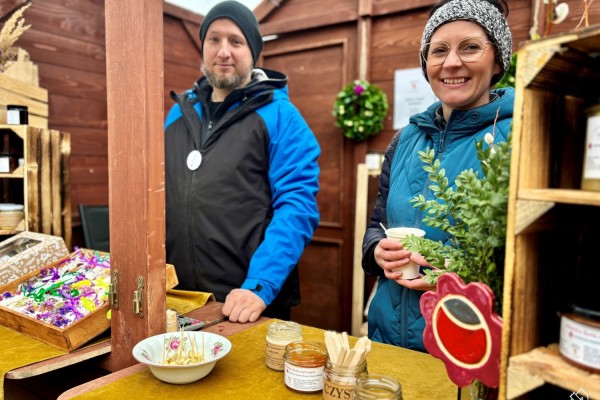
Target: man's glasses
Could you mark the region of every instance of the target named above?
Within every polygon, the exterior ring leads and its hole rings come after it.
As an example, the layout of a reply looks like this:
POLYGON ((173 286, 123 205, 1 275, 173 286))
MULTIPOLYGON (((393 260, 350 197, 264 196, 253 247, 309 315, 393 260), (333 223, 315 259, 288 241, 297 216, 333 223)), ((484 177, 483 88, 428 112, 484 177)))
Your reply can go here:
MULTIPOLYGON (((461 40, 455 47, 459 58, 465 63, 470 63, 479 61, 482 57, 487 47, 491 42, 482 37, 469 37, 461 40)), ((422 60, 429 66, 436 66, 444 63, 452 48, 448 43, 440 41, 438 42, 429 42, 424 45, 420 52, 422 60)))

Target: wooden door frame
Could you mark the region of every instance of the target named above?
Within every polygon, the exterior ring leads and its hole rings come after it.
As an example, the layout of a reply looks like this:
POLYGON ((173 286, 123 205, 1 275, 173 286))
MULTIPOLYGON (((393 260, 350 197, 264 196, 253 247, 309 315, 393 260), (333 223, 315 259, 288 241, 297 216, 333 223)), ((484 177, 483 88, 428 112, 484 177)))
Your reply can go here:
POLYGON ((107 85, 109 188, 111 255, 111 273, 114 277, 118 273, 118 308, 113 305, 111 309, 112 349, 107 365, 113 371, 135 364, 131 351, 135 344, 144 338, 165 332, 165 225, 163 117, 164 113, 163 94, 164 89, 163 44, 163 0, 105 0, 107 85), (134 290, 141 294, 141 314, 134 313, 134 290))

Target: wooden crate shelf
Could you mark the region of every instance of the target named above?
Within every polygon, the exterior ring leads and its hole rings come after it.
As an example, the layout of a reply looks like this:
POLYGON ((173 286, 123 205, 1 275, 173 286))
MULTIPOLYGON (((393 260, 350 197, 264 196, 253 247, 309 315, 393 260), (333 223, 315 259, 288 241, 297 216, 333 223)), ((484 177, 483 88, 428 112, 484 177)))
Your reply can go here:
POLYGON ((600 398, 600 375, 582 370, 568 363, 560 356, 557 343, 546 347, 538 347, 526 353, 511 357, 509 361, 508 375, 511 382, 519 382, 507 387, 507 399, 513 399, 545 383, 549 383, 558 386, 576 393, 582 389, 592 399, 600 398))
POLYGON ((556 390, 552 386, 575 392, 582 388, 593 398, 600 398, 598 376, 567 364, 561 359, 552 343, 558 342, 560 334, 558 308, 577 296, 582 285, 595 281, 589 275, 596 276, 594 261, 594 246, 600 239, 597 227, 600 223, 600 192, 581 191, 587 117, 584 111, 598 101, 597 88, 600 82, 600 24, 591 27, 527 43, 520 48, 518 54, 507 231, 503 312, 503 332, 499 399, 516 398, 541 385, 549 385, 545 390, 556 390), (568 283, 558 274, 564 270, 571 279, 568 283))
POLYGON ((6 124, 6 105, 13 104, 23 105, 28 107, 29 122, 30 126, 47 129, 49 112, 48 101, 48 91, 40 87, 14 78, 5 74, 0 74, 0 124, 6 124))
POLYGON ((19 229, 0 232, 3 235, 13 234, 23 230, 38 232, 63 237, 68 248, 70 248, 72 237, 69 167, 70 147, 70 137, 68 133, 25 125, 0 125, 0 136, 3 140, 4 152, 19 154, 23 159, 23 164, 10 173, 0 173, 0 179, 3 183, 1 196, 3 202, 12 202, 24 204, 25 224, 19 229))

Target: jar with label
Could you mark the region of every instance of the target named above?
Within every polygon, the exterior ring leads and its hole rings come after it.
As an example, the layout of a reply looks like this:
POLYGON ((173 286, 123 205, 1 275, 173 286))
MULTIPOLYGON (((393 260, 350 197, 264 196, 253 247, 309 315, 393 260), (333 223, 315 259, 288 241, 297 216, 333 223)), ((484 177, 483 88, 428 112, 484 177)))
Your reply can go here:
POLYGON ((327 358, 324 369, 323 380, 323 400, 342 399, 351 399, 353 395, 357 379, 367 375, 367 362, 364 360, 358 364, 344 366, 332 363, 330 359, 327 358))
POLYGON ((582 190, 600 191, 600 103, 586 110, 587 117, 586 136, 582 182, 581 186, 582 190))
POLYGON ((403 400, 402 392, 400 383, 395 379, 385 375, 377 374, 368 374, 357 379, 353 399, 358 400, 403 400))
POLYGON ((561 313, 560 333, 559 350, 561 355, 567 362, 594 373, 600 374, 600 310, 595 310, 572 304, 567 312, 561 313))
POLYGON ((282 321, 278 322, 274 322, 270 324, 266 338, 266 343, 265 362, 268 368, 278 371, 284 371, 284 358, 285 348, 289 343, 302 340, 302 333, 301 326, 297 323, 289 321, 282 321))
POLYGON ((179 329, 177 311, 172 309, 167 309, 166 312, 166 332, 177 332, 179 329))
POLYGON ((289 343, 286 347, 284 358, 284 382, 287 388, 293 391, 301 393, 316 393, 323 390, 323 374, 325 362, 327 358, 327 351, 324 343, 313 341, 308 341, 304 340, 289 343))

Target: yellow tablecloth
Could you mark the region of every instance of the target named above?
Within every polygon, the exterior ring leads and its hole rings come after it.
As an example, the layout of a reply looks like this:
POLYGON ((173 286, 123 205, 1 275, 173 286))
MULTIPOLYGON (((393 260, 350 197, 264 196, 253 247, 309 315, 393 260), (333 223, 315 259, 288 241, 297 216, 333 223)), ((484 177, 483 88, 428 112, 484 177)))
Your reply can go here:
POLYGON ((6 327, 0 325, 0 347, 2 352, 0 358, 0 400, 4 399, 4 378, 6 373, 14 369, 62 355, 67 354, 66 352, 57 349, 6 327))
POLYGON ((215 300, 215 296, 211 293, 190 291, 170 289, 166 293, 166 308, 176 310, 178 313, 183 314, 204 306, 209 300, 215 300))
MULTIPOLYGON (((69 354, 65 351, 59 350, 40 341, 36 340, 16 331, 0 325, 0 347, 2 351, 0 358, 0 400, 4 400, 4 378, 6 373, 11 370, 59 356, 69 354)), ((166 298, 167 307, 174 309, 183 314, 203 306, 210 300, 214 300, 214 295, 210 293, 196 292, 177 290, 168 290, 166 298)))
MULTIPOLYGON (((265 366, 265 339, 269 323, 268 322, 228 337, 232 343, 232 350, 224 359, 220 360, 210 374, 199 381, 185 385, 175 385, 164 383, 154 378, 150 370, 146 369, 77 397, 77 400, 149 399, 208 399, 212 400, 263 399, 322 399, 322 394, 300 394, 288 390, 283 383, 283 372, 274 371, 265 366)), ((386 374, 395 378, 401 383, 405 400, 441 400, 456 399, 457 389, 449 380, 442 362, 429 355, 388 345, 373 343, 372 349, 367 358, 369 372, 386 374)), ((324 341, 324 330, 303 326, 303 335, 305 339, 324 341)), ((357 338, 350 338, 352 347, 357 338)))

